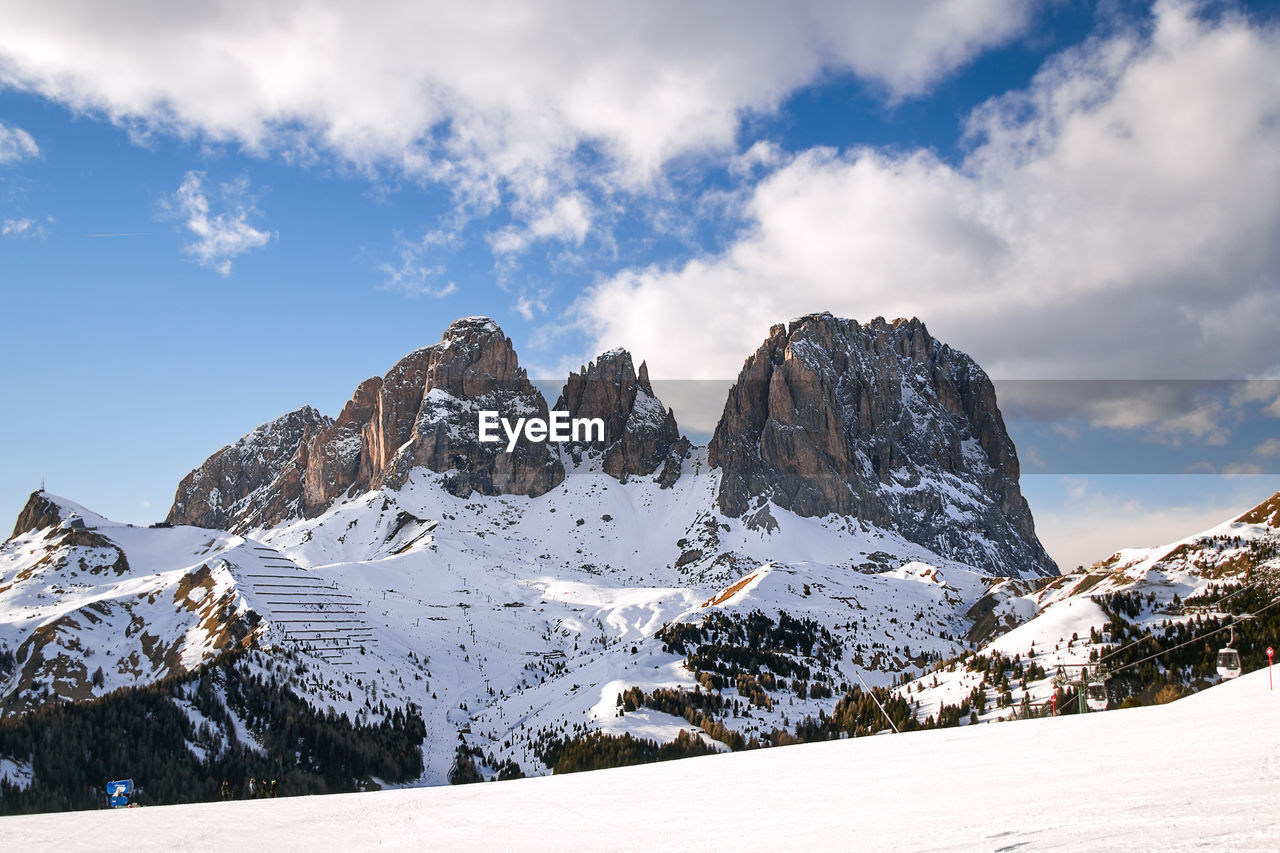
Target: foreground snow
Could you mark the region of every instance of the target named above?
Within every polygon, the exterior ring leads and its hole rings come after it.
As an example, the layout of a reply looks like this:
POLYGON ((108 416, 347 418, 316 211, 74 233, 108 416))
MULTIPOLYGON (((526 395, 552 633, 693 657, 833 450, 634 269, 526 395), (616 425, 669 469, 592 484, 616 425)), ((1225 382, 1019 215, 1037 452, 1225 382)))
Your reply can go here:
POLYGON ((131 850, 504 849, 547 850, 759 849, 1033 850, 1275 850, 1280 833, 1280 692, 1270 692, 1264 670, 1166 706, 780 748, 608 771, 492 784, 319 797, 0 818, 0 849, 99 850, 106 838, 114 848, 131 850))

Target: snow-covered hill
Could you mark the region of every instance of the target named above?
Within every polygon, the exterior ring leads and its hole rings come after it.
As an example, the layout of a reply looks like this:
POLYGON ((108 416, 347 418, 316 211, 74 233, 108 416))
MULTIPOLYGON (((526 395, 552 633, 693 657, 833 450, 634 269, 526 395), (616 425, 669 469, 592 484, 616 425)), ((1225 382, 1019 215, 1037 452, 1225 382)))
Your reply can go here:
POLYGON ((817 850, 969 851, 1188 850, 1273 851, 1280 834, 1280 693, 1268 690, 1267 673, 1258 672, 1168 705, 1115 712, 847 740, 488 785, 3 818, 0 822, 0 845, 7 849, 99 850, 103 841, 138 852, 151 850, 486 849, 626 851, 671 848, 712 851, 817 850))
POLYGON ((1146 662, 1170 683, 1196 685, 1218 680, 1216 674, 1199 671, 1182 656, 1175 658, 1156 653, 1183 642, 1198 654, 1229 644, 1233 629, 1249 669, 1265 664, 1264 647, 1276 644, 1265 623, 1244 617, 1265 607, 1268 619, 1275 619, 1275 595, 1280 586, 1280 492, 1245 513, 1202 532, 1158 547, 1124 549, 1082 571, 1064 575, 1025 593, 1008 596, 993 611, 1015 614, 1014 625, 963 660, 936 667, 895 691, 918 706, 915 713, 920 720, 936 714, 943 705, 958 705, 978 690, 985 692, 986 706, 974 709, 978 720, 986 722, 1024 714, 1049 702, 1064 680, 1077 681, 1083 667, 1094 677, 1113 675, 1118 683, 1110 689, 1112 704, 1122 701, 1122 681, 1133 676, 1137 661, 1146 662), (1201 643, 1190 643, 1191 634, 1210 635, 1201 643))
POLYGON ((542 497, 472 495, 462 500, 440 488, 440 475, 419 468, 401 490, 375 490, 338 503, 323 515, 243 536, 191 527, 137 528, 113 523, 65 499, 36 495, 56 508, 57 522, 25 532, 0 548, 0 647, 13 650, 18 664, 1 687, 9 708, 31 707, 53 696, 75 700, 162 678, 240 643, 287 649, 304 657, 310 670, 292 686, 316 705, 351 714, 414 703, 427 723, 425 784, 443 784, 455 760, 460 737, 483 756, 483 775, 512 760, 527 774, 546 773, 536 749, 547 738, 594 730, 667 741, 690 723, 650 708, 620 714, 619 695, 627 689, 693 688, 696 676, 656 633, 670 623, 698 624, 713 611, 739 620, 756 610, 775 623, 785 613, 835 637, 837 650, 821 659, 799 650, 792 656, 824 690, 769 685, 769 703, 753 702, 743 685, 727 685, 719 692, 743 708, 726 723, 750 739, 816 714, 861 677, 868 684, 892 685, 900 674, 961 653, 974 621, 966 615, 989 589, 1006 585, 893 535, 838 516, 808 519, 775 509, 776 529, 754 528, 719 513, 714 501, 719 475, 696 449, 672 488, 639 477, 624 483, 603 473, 597 457, 572 465, 562 487, 542 497))

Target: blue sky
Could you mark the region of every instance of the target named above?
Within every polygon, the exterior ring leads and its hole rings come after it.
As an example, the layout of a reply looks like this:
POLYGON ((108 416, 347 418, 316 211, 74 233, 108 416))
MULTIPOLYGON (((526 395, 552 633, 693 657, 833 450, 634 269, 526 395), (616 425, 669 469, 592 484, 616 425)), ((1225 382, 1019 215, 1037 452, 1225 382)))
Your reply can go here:
POLYGON ((9 4, 0 49, 0 310, 3 315, 0 517, 12 517, 38 482, 121 520, 162 517, 179 478, 211 452, 264 421, 307 402, 334 415, 355 386, 469 313, 496 317, 535 376, 558 377, 603 349, 623 344, 663 379, 727 379, 774 323, 816 309, 853 317, 920 315, 936 336, 973 355, 997 380, 1024 466, 1024 485, 1049 548, 1066 564, 1190 531, 1280 489, 1280 348, 1273 323, 1280 310, 1280 34, 1275 3, 938 1, 899 8, 877 3, 615 5, 477 3, 441 12, 403 3, 275 5, 250 12, 141 3, 125 15, 95 3, 9 4), (1133 382, 1102 389, 1072 380, 1238 380, 1203 386, 1133 382))

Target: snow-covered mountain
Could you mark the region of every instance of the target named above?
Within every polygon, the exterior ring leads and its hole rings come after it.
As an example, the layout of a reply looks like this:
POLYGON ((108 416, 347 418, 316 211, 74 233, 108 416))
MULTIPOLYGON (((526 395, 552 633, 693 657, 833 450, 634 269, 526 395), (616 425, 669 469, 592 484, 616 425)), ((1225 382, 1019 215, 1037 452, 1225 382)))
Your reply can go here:
POLYGON ((453 323, 442 339, 359 386, 336 420, 305 408, 266 425, 211 457, 182 481, 166 523, 149 529, 114 523, 60 496, 34 493, 0 554, 0 707, 11 713, 60 699, 78 701, 187 672, 240 647, 265 650, 294 662, 281 668, 284 685, 315 707, 376 721, 396 708, 420 708, 425 725, 423 785, 476 776, 546 773, 565 743, 601 735, 667 743, 692 730, 704 751, 777 740, 800 721, 830 713, 837 698, 860 686, 886 686, 958 654, 1035 610, 1026 600, 1052 571, 1017 487, 1017 460, 985 375, 970 359, 929 337, 919 321, 855 323, 817 314, 778 328, 744 367, 710 449, 691 446, 628 353, 614 350, 569 377, 556 407, 607 423, 604 440, 562 445, 524 442, 511 454, 477 439, 478 410, 547 416, 547 403, 527 379, 508 340, 490 319, 470 318, 453 323))

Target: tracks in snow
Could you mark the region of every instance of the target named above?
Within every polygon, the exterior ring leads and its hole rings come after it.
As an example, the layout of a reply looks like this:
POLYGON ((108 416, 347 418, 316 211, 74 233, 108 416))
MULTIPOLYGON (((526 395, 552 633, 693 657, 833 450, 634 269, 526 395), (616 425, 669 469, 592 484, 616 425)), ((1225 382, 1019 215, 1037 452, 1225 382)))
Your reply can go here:
POLYGON ((376 646, 377 640, 367 620, 367 603, 341 590, 335 582, 320 580, 274 548, 250 542, 250 553, 255 560, 248 565, 238 567, 242 583, 250 588, 256 609, 275 627, 286 643, 336 665, 346 668, 353 674, 364 674, 364 653, 376 646))

